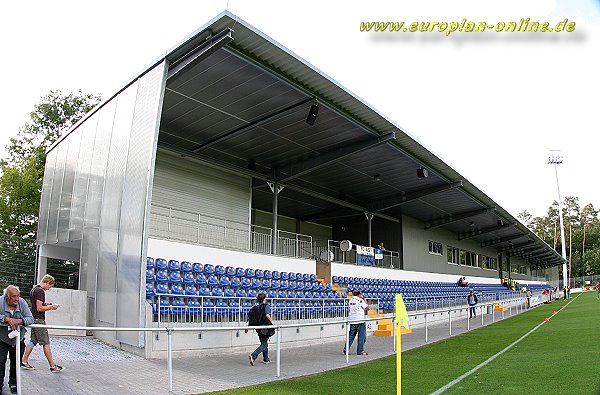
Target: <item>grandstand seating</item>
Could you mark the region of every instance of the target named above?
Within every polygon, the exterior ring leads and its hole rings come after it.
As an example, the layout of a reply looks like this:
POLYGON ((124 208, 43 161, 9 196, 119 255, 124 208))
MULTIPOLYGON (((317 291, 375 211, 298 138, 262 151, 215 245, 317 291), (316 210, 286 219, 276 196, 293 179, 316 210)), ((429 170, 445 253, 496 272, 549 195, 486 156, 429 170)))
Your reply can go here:
MULTIPOLYGON (((274 299, 273 310, 277 313, 290 316, 308 313, 344 314, 344 301, 350 291, 359 290, 371 301, 379 300, 379 310, 390 311, 394 306, 394 298, 397 293, 401 293, 409 309, 433 308, 450 304, 445 302, 453 300, 458 304, 464 304, 471 288, 481 295, 487 295, 494 300, 500 299, 501 294, 511 292, 500 284, 486 284, 470 283, 467 287, 459 286, 455 283, 381 279, 339 276, 332 276, 332 284, 318 280, 315 274, 276 271, 207 264, 148 257, 146 269, 146 296, 156 314, 158 310, 163 314, 179 314, 198 315, 203 309, 208 317, 224 317, 230 315, 247 313, 258 293, 265 292, 270 299, 274 299), (343 293, 336 290, 343 289, 343 293)), ((532 291, 546 288, 548 285, 529 285, 532 291)))

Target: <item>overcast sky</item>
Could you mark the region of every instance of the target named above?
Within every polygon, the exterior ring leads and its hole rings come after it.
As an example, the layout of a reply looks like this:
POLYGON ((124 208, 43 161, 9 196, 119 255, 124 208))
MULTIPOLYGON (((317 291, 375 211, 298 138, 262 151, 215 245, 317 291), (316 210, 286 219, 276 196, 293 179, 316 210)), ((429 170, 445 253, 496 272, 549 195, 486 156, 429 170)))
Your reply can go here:
POLYGON ((398 125, 516 217, 523 210, 542 216, 558 194, 553 167, 545 163, 550 149, 561 149, 565 160, 558 171, 562 196, 579 196, 581 205, 591 203, 600 208, 598 104, 600 88, 600 0, 542 0, 464 1, 460 0, 384 1, 198 1, 116 1, 90 2, 57 0, 4 3, 0 35, 2 94, 0 98, 0 156, 5 156, 4 147, 28 119, 32 106, 52 88, 67 93, 81 89, 107 98, 164 53, 226 8, 328 75, 398 125), (440 33, 360 33, 360 21, 460 22, 464 19, 493 23, 528 18, 553 25, 567 18, 577 24, 574 33, 454 33, 447 37, 440 33))

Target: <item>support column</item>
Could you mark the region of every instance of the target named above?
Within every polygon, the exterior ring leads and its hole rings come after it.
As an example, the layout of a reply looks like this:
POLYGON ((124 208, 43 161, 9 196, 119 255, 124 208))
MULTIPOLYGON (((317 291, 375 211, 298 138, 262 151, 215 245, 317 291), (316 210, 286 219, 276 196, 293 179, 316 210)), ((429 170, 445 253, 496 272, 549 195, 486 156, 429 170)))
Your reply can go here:
POLYGON ((42 277, 46 274, 47 274, 47 257, 39 255, 38 254, 37 270, 36 275, 37 273, 37 283, 41 282, 42 277))
POLYGON ((278 245, 278 196, 283 188, 283 186, 277 183, 268 182, 268 184, 273 194, 272 215, 272 231, 271 250, 271 254, 276 254, 278 245))
POLYGON ((502 263, 502 253, 498 253, 497 259, 498 263, 498 271, 499 277, 502 281, 503 276, 502 263))
POLYGON ((507 277, 510 278, 511 278, 511 274, 510 257, 510 253, 507 252, 506 255, 507 274, 507 277))
POLYGON ((372 221, 374 214, 369 212, 365 212, 365 215, 367 219, 368 223, 368 246, 371 247, 373 246, 372 239, 372 221))

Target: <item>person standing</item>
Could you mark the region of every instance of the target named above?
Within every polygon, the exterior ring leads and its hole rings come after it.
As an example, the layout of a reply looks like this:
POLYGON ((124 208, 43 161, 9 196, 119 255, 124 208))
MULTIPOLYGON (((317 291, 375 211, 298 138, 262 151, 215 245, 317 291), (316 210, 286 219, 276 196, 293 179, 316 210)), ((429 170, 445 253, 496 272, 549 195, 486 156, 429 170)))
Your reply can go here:
MULTIPOLYGON (((253 365, 261 352, 263 356, 263 363, 266 364, 270 363, 268 345, 268 339, 275 333, 274 329, 256 329, 259 338, 260 344, 254 352, 249 357, 250 365, 255 366, 253 365)), ((261 317, 258 320, 258 322, 250 322, 251 327, 252 326, 273 325, 273 321, 271 317, 271 311, 270 306, 266 301, 266 293, 261 293, 257 295, 257 303, 254 305, 259 309, 261 317)), ((245 330, 246 334, 249 330, 245 330)))
MULTIPOLYGON (((30 298, 33 316, 36 324, 46 324, 45 317, 46 311, 57 310, 61 305, 50 303, 45 301, 45 292, 54 286, 55 280, 53 276, 46 274, 42 279, 40 283, 32 288, 30 298)), ((48 332, 47 328, 32 328, 31 338, 30 342, 26 346, 24 355, 22 359, 21 366, 25 369, 30 370, 35 369, 28 363, 28 359, 35 345, 39 343, 42 347, 46 358, 50 366, 50 371, 53 373, 61 372, 64 368, 56 364, 53 360, 48 332)))
POLYGON ((475 318, 476 316, 476 312, 475 307, 478 302, 478 298, 477 297, 474 293, 474 289, 471 289, 468 296, 467 295, 467 300, 469 307, 469 318, 475 318))
POLYGON ((531 290, 528 288, 527 288, 525 293, 526 297, 527 310, 528 309, 531 307, 530 303, 532 294, 531 290))
POLYGON ((597 290, 597 293, 598 297, 596 298, 600 299, 600 282, 599 280, 596 286, 597 290))
MULTIPOLYGON (((350 324, 349 335, 349 340, 348 347, 351 347, 356 336, 358 333, 357 351, 357 355, 369 355, 364 349, 364 345, 366 340, 366 323, 364 319, 365 314, 369 309, 368 303, 362 294, 360 290, 355 290, 352 297, 349 302, 349 315, 348 319, 350 324)), ((346 346, 344 346, 343 353, 346 354, 346 346)))
POLYGON ((20 293, 19 288, 13 285, 8 285, 5 290, 3 296, 0 296, 0 322, 7 324, 0 326, 0 393, 2 393, 2 389, 4 382, 6 360, 8 354, 10 359, 9 376, 9 385, 11 394, 17 393, 17 382, 16 378, 17 360, 20 360, 25 348, 24 339, 26 331, 24 327, 33 323, 34 319, 26 301, 20 297, 20 293), (16 338, 15 338, 17 326, 21 326, 20 331, 21 340, 20 345, 21 354, 18 358, 16 355, 16 338))

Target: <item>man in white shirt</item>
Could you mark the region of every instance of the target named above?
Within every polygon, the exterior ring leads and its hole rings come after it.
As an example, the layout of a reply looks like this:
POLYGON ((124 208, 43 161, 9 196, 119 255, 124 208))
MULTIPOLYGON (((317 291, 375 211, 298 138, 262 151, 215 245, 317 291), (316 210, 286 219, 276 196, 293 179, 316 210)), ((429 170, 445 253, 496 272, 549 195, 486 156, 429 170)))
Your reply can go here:
MULTIPOLYGON (((350 322, 349 337, 349 347, 351 347, 356 336, 358 333, 357 355, 368 355, 368 353, 364 351, 364 346, 366 339, 366 323, 364 320, 365 313, 369 310, 366 300, 360 291, 355 290, 352 297, 349 302, 349 316, 348 318, 350 322)), ((344 346, 344 354, 346 353, 346 349, 344 346)))

